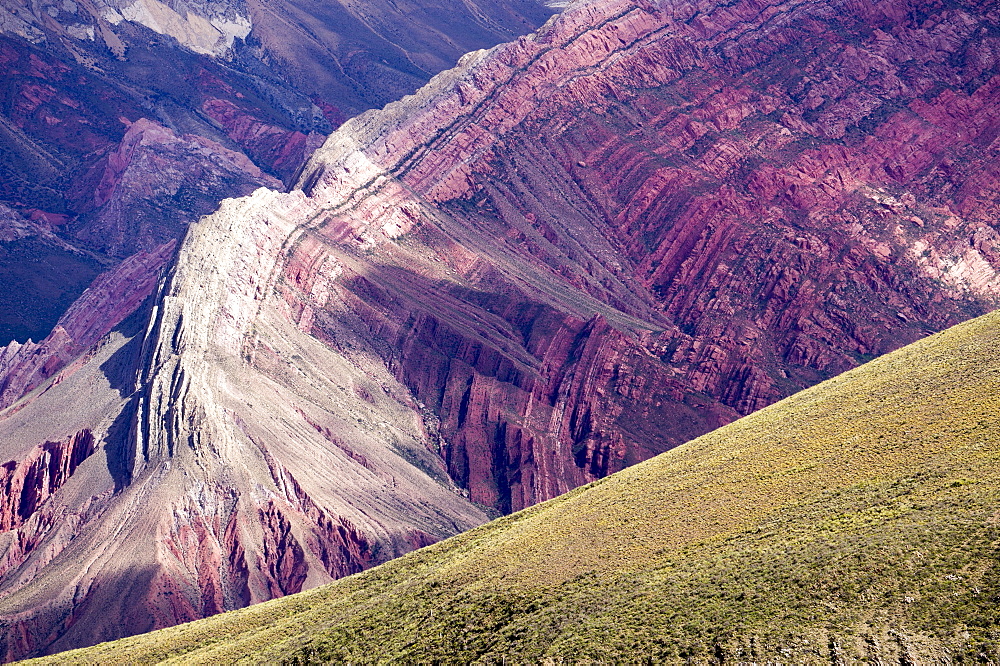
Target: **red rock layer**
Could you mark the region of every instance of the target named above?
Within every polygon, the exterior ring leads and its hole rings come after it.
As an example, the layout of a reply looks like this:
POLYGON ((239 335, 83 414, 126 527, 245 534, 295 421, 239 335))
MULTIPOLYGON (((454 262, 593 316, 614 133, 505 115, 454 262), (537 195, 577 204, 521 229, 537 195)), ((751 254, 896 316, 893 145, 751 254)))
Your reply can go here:
MULTIPOLYGON (((331 515, 314 501, 286 468, 269 456, 269 465, 276 487, 281 490, 286 511, 294 511, 307 518, 311 529, 304 546, 317 556, 331 576, 338 578, 359 572, 383 560, 378 555, 379 546, 363 534, 347 519, 331 515)), ((269 568, 276 573, 288 568, 301 570, 301 576, 273 575, 277 589, 270 590, 273 597, 300 591, 305 577, 303 546, 288 534, 288 522, 277 502, 271 500, 265 507, 259 509, 269 542, 265 549, 272 553, 274 557, 266 557, 260 562, 261 568, 269 568), (285 559, 290 557, 296 564, 289 564, 285 559)), ((427 543, 432 543, 437 539, 420 533, 427 538, 427 543)))
POLYGON ((91 175, 81 187, 77 210, 81 215, 73 226, 75 239, 83 245, 116 257, 125 257, 139 251, 150 251, 170 241, 182 238, 187 226, 217 207, 220 195, 243 196, 260 187, 281 188, 281 182, 263 173, 245 154, 230 150, 215 142, 196 135, 180 135, 150 120, 141 119, 131 125, 117 148, 94 166, 91 175))
POLYGON ((666 6, 607 2, 577 6, 537 35, 469 61, 460 75, 385 112, 349 122, 314 159, 300 184, 330 212, 309 225, 338 248, 340 299, 326 315, 311 304, 326 245, 303 240, 288 263, 286 289, 302 326, 336 345, 325 329, 342 308, 356 313, 389 366, 437 416, 450 472, 478 501, 510 512, 631 464, 863 361, 996 306, 999 290, 996 220, 1000 77, 994 60, 998 15, 972 2, 910 11, 906 2, 742 2, 721 6, 680 2, 666 6))
POLYGON ((94 453, 96 446, 93 434, 88 430, 83 430, 62 442, 45 442, 21 461, 10 461, 0 465, 0 486, 3 490, 0 500, 0 531, 7 531, 22 525, 52 495, 69 479, 81 462, 94 453))
POLYGON ((228 137, 238 144, 255 162, 268 165, 271 171, 287 182, 297 175, 298 170, 315 149, 323 143, 326 135, 316 132, 304 133, 300 131, 286 129, 263 121, 252 113, 228 100, 220 99, 208 99, 202 105, 202 110, 222 128, 228 137))

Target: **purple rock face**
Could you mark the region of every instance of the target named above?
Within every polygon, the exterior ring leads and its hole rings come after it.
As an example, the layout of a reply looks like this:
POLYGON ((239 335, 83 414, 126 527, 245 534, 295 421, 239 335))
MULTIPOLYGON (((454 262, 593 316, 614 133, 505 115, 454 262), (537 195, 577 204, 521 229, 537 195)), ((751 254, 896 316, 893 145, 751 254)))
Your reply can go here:
MULTIPOLYGON (((776 2, 702 8, 685 2, 661 8, 598 1, 564 15, 533 39, 515 42, 468 66, 454 84, 411 103, 412 116, 395 110, 342 129, 354 139, 328 143, 306 170, 301 184, 332 211, 288 261, 289 300, 307 300, 322 255, 331 251, 345 267, 338 284, 388 367, 436 417, 450 472, 478 502, 506 511, 517 510, 655 454, 863 361, 997 306, 1000 239, 995 226, 1000 79, 990 53, 997 16, 968 3, 963 9, 930 11, 914 24, 903 5, 852 3, 850 11, 833 1, 806 5, 776 2)), ((322 338, 333 316, 302 305, 304 325, 322 338)))

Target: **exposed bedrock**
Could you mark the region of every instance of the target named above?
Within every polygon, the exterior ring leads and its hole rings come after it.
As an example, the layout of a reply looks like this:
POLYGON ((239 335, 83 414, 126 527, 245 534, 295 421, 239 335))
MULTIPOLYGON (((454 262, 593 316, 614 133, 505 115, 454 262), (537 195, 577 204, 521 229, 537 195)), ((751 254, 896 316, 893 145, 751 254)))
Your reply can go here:
POLYGON ((10 461, 0 465, 0 485, 3 489, 3 499, 0 505, 0 531, 6 531, 21 525, 34 514, 38 507, 61 487, 76 470, 80 463, 95 451, 94 435, 88 430, 82 430, 62 442, 45 442, 20 462, 10 461))
POLYGON ((350 121, 315 155, 299 184, 325 209, 308 222, 310 237, 291 246, 286 285, 301 325, 336 346, 324 329, 340 310, 356 313, 385 362, 433 414, 450 472, 480 501, 506 511, 520 508, 644 458, 863 361, 995 306, 998 297, 996 216, 1000 81, 993 58, 997 17, 972 3, 910 15, 903 3, 737 3, 721 7, 679 3, 646 6, 620 2, 585 3, 562 15, 535 36, 467 58, 459 69, 439 77, 415 96, 350 121), (315 305, 315 290, 338 293, 334 308, 315 305), (328 288, 329 255, 344 269, 328 288))
POLYGON ((153 121, 140 119, 129 127, 119 146, 96 164, 87 178, 78 187, 77 209, 81 216, 73 223, 73 236, 81 245, 121 259, 139 251, 149 251, 168 242, 182 238, 189 224, 216 209, 222 196, 243 196, 262 186, 281 189, 281 182, 265 174, 244 154, 227 149, 215 142, 196 135, 181 135, 153 121))
POLYGON ((890 349, 997 306, 1000 239, 996 234, 1000 79, 994 58, 999 16, 971 1, 914 12, 909 2, 765 2, 640 4, 615 0, 576 4, 533 36, 471 55, 412 96, 346 122, 315 154, 291 193, 260 189, 192 225, 167 273, 142 309, 0 416, 0 459, 21 465, 41 445, 89 430, 98 449, 19 526, 0 535, 3 655, 12 656, 61 649, 157 627, 317 585, 475 525, 488 517, 473 501, 501 512, 515 511, 650 456, 890 349))
POLYGON ((37 477, 36 501, 0 535, 0 653, 9 658, 54 651, 171 625, 305 589, 366 568, 482 523, 488 517, 462 496, 431 449, 430 437, 411 397, 372 353, 345 358, 296 328, 274 288, 283 242, 307 204, 300 194, 282 195, 261 188, 252 198, 226 201, 218 213, 195 226, 172 268, 145 303, 93 347, 0 415, 0 442, 14 478, 37 477), (97 450, 69 474, 31 474, 41 451, 62 432, 77 432, 86 427, 97 450))
MULTIPOLYGON (((30 341, 22 344, 15 341, 0 349, 0 409, 8 407, 37 387, 54 377, 56 382, 61 371, 76 360, 78 365, 87 361, 80 356, 116 327, 138 307, 155 289, 163 268, 174 255, 175 241, 169 241, 151 252, 141 251, 121 262, 117 266, 97 277, 60 319, 50 334, 38 343, 30 341)), ((37 399, 38 395, 32 395, 26 401, 37 399)), ((24 408, 24 402, 15 409, 24 408)))
MULTIPOLYGON (((261 186, 281 187, 278 180, 263 173, 245 156, 196 135, 180 135, 154 122, 142 119, 132 124, 119 147, 97 163, 77 192, 81 217, 73 223, 74 247, 45 227, 10 224, 8 235, 14 243, 33 234, 68 257, 91 256, 80 248, 85 247, 122 259, 99 275, 65 311, 42 341, 13 342, 0 350, 0 408, 6 407, 53 375, 111 331, 151 294, 189 224, 215 209, 223 193, 246 194, 261 186)), ((32 289, 32 277, 18 274, 16 283, 24 284, 30 298, 43 301, 51 296, 43 288, 32 289)), ((20 257, 16 247, 10 250, 12 264, 33 266, 32 257, 20 257)), ((39 268, 42 272, 59 272, 55 258, 39 268)), ((58 294, 67 289, 65 285, 42 283, 58 294)), ((16 319, 19 312, 2 313, 16 319)))
POLYGON ((258 186, 276 187, 274 177, 290 185, 310 152, 346 117, 413 91, 470 49, 486 47, 536 28, 554 11, 535 0, 472 2, 427 0, 364 4, 220 1, 101 0, 80 3, 52 0, 30 3, 14 0, 0 3, 0 155, 0 203, 37 222, 77 251, 49 247, 36 238, 9 243, 0 231, 0 282, 31 285, 28 293, 0 294, 0 345, 45 337, 63 312, 103 268, 138 251, 149 251, 183 234, 188 222, 214 210, 222 198, 245 195, 258 186), (50 264, 51 270, 30 270, 35 263, 50 264))

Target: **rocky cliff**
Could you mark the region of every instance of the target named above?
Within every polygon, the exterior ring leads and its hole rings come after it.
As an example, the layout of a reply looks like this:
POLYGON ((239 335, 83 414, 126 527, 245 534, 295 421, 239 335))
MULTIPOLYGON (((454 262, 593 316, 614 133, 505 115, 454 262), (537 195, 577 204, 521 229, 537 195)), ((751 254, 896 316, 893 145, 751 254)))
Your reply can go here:
POLYGON ((345 266, 337 285, 345 309, 358 313, 384 361, 438 419, 449 469, 476 500, 510 512, 652 455, 824 378, 997 304, 1000 237, 995 232, 998 69, 993 59, 997 16, 973 4, 909 13, 901 3, 822 3, 742 2, 731 5, 588 3, 564 14, 536 35, 478 55, 405 101, 351 120, 314 157, 299 185, 323 206, 289 258, 288 300, 301 302, 300 325, 336 345, 324 327, 340 316, 308 301, 326 253, 345 266))
POLYGON ((993 57, 1000 15, 971 1, 914 10, 909 2, 743 0, 730 4, 598 0, 576 4, 535 34, 492 50, 472 53, 412 96, 347 121, 314 155, 291 193, 258 190, 193 225, 163 281, 144 307, 75 361, 42 378, 32 393, 0 414, 0 456, 19 470, 42 447, 89 431, 97 447, 23 523, 0 535, 6 566, 0 585, 6 656, 54 650, 156 627, 302 589, 361 568, 485 520, 473 501, 509 513, 644 459, 878 354, 997 305, 1000 244, 995 228, 1000 79, 993 57))

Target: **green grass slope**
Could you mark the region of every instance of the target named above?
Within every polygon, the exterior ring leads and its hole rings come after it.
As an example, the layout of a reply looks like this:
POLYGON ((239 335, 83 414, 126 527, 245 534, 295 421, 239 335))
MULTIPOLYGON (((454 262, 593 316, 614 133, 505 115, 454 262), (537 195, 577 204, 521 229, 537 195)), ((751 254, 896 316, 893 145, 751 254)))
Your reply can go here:
POLYGON ((1000 660, 1000 314, 995 313, 959 326, 874 361, 612 477, 329 586, 216 617, 51 658, 59 663, 288 661, 415 662, 698 662, 759 661, 846 663, 863 659, 911 663, 1000 660))

